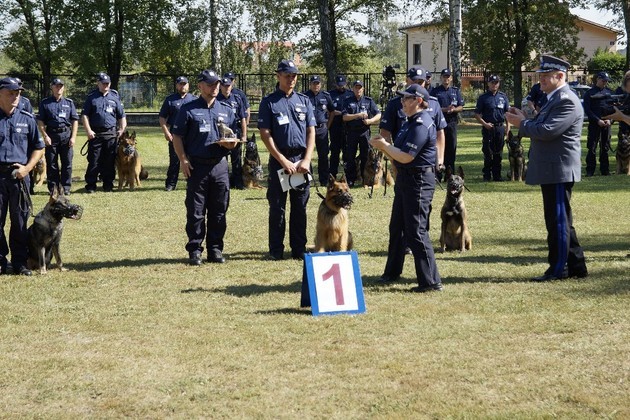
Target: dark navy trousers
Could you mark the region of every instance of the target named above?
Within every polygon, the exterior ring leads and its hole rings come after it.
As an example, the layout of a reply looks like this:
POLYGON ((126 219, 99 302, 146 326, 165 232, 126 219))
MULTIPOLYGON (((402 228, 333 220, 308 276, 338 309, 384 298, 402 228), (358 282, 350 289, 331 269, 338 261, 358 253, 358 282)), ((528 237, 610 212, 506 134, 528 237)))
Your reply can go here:
POLYGON ((188 242, 185 247, 190 254, 196 251, 203 252, 202 244, 205 237, 208 250, 216 250, 223 251, 224 243, 223 239, 227 228, 226 215, 229 205, 229 179, 227 159, 223 158, 219 163, 213 165, 199 163, 190 158, 193 169, 190 177, 187 181, 187 185, 185 202, 186 208, 186 231, 188 238, 188 242))
POLYGON ((356 155, 358 149, 360 162, 359 173, 362 178, 367 160, 368 148, 368 142, 370 138, 370 131, 369 127, 364 130, 348 130, 346 142, 346 156, 347 160, 346 167, 346 178, 349 183, 354 183, 357 179, 356 155))
POLYGON ((323 123, 316 127, 315 134, 315 142, 318 159, 318 176, 320 185, 327 185, 330 171, 329 166, 329 142, 328 131, 326 123, 323 123))
POLYGON ((505 125, 494 126, 492 130, 487 130, 486 128, 482 128, 482 150, 484 158, 483 177, 486 181, 491 179, 497 180, 501 179, 501 168, 502 154, 504 145, 505 125))
POLYGON ((444 160, 444 164, 445 168, 451 167, 454 173, 455 171, 455 167, 457 144, 457 132, 458 124, 456 120, 452 122, 449 122, 444 130, 445 138, 444 160))
POLYGON ((87 153, 88 164, 85 175, 86 189, 95 191, 99 173, 103 182, 103 190, 108 191, 112 190, 116 173, 115 168, 115 160, 117 148, 117 138, 115 128, 108 131, 97 133, 96 137, 88 142, 88 155, 87 153))
POLYGON ((587 269, 584 254, 579 242, 573 225, 572 212, 570 202, 573 183, 548 184, 541 185, 543 200, 545 223, 547 231, 548 253, 548 259, 549 267, 544 274, 551 274, 559 278, 585 273, 587 269))
POLYGON ((69 134, 65 136, 60 136, 54 133, 48 133, 52 143, 50 146, 46 146, 45 153, 47 168, 47 185, 49 192, 52 192, 57 185, 61 185, 65 193, 70 192, 72 179, 72 166, 74 151, 74 147, 70 147, 69 142, 70 138, 69 134))
MULTIPOLYGON (((27 224, 29 216, 29 210, 24 202, 20 201, 21 189, 25 186, 19 181, 12 178, 10 172, 2 172, 0 175, 0 264, 4 270, 7 266, 7 257, 10 248, 11 254, 11 260, 14 271, 26 265, 28 252, 27 231, 27 224), (9 241, 7 246, 7 241, 5 233, 5 228, 7 213, 9 213, 10 219, 9 241)), ((26 191, 22 192, 28 194, 30 179, 27 175, 25 179, 26 191)))
MULTIPOLYGON (((284 251, 284 241, 286 226, 286 207, 287 195, 289 196, 290 206, 289 231, 289 242, 293 256, 299 256, 305 252, 307 240, 306 230, 307 226, 307 214, 306 209, 310 194, 310 185, 306 184, 305 190, 296 190, 292 189, 283 193, 277 171, 283 167, 274 158, 270 158, 268 167, 269 169, 269 178, 267 194, 266 194, 269 205, 269 251, 271 255, 281 255, 284 251)), ((300 160, 301 156, 287 157, 290 161, 295 162, 300 160)))
POLYGON ((330 148, 329 169, 329 173, 336 177, 339 171, 340 155, 343 163, 346 162, 345 152, 346 136, 344 128, 341 123, 333 123, 330 129, 330 148))
POLYGON ((395 277, 402 273, 405 256, 405 245, 410 248, 414 257, 415 269, 418 282, 420 287, 440 284, 441 280, 436 263, 434 251, 427 229, 430 207, 435 188, 435 175, 433 171, 413 173, 399 167, 394 189, 395 193, 389 227, 389 237, 388 255, 384 275, 395 277))
POLYGON ((610 147, 611 127, 599 127, 597 123, 589 121, 587 139, 587 145, 586 168, 587 174, 594 174, 596 166, 596 153, 599 144, 599 151, 600 173, 607 176, 610 172, 609 167, 609 158, 608 154, 610 147))
POLYGON ((174 149, 172 142, 168 140, 169 158, 169 165, 167 171, 166 179, 165 183, 165 187, 171 187, 175 188, 177 184, 179 175, 180 167, 180 162, 178 157, 174 149))

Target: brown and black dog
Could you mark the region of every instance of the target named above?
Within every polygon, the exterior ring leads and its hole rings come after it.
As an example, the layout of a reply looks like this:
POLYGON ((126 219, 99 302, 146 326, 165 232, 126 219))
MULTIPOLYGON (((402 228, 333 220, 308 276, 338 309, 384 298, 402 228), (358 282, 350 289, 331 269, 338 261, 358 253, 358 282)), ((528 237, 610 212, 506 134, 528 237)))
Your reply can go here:
POLYGON ((46 180, 47 176, 47 166, 45 156, 42 156, 33 169, 30 173, 30 193, 34 195, 34 187, 43 185, 46 180))
POLYGON ((616 154, 617 169, 616 172, 618 174, 623 174, 630 175, 630 133, 626 133, 624 134, 620 134, 617 147, 616 154))
POLYGON ((326 195, 319 207, 317 218, 315 244, 314 252, 331 252, 346 251, 352 249, 353 245, 352 235, 349 229, 348 210, 353 202, 353 198, 349 192, 349 187, 344 174, 338 182, 331 174, 330 176, 326 195))
POLYGON ((385 173, 383 162, 383 153, 377 149, 369 146, 366 163, 362 178, 364 187, 374 187, 376 188, 386 183, 389 186, 393 185, 394 181, 392 175, 389 170, 385 173))
POLYGON ((264 174, 256 142, 255 134, 252 134, 251 138, 245 145, 245 150, 243 162, 243 184, 245 188, 254 189, 263 189, 259 182, 263 179, 264 174))
POLYGON ((445 202, 441 210, 441 219, 440 252, 455 250, 462 252, 466 250, 470 250, 472 246, 472 238, 468 228, 467 213, 463 199, 464 181, 464 171, 460 165, 458 169, 458 174, 454 174, 449 166, 446 171, 447 191, 445 202))
POLYGON ((508 135, 508 143, 507 141, 510 170, 508 177, 511 181, 523 181, 526 175, 527 167, 525 162, 524 149, 521 142, 522 138, 520 136, 514 135, 509 130, 508 135))
POLYGON ((83 209, 77 205, 71 204, 67 197, 63 194, 63 188, 57 187, 51 194, 48 202, 42 211, 35 216, 33 223, 27 230, 28 244, 28 252, 27 267, 32 270, 39 269, 40 274, 46 274, 47 268, 51 262, 52 256, 54 255, 59 270, 66 271, 63 265, 60 253, 60 242, 62 237, 63 227, 63 219, 66 218, 77 220, 81 218, 83 209))
POLYGON ((134 190, 136 186, 141 187, 140 180, 148 179, 148 172, 143 168, 137 146, 136 133, 134 130, 131 134, 126 130, 122 135, 119 140, 117 151, 116 160, 119 181, 118 188, 120 191, 125 186, 129 186, 129 190, 134 190))

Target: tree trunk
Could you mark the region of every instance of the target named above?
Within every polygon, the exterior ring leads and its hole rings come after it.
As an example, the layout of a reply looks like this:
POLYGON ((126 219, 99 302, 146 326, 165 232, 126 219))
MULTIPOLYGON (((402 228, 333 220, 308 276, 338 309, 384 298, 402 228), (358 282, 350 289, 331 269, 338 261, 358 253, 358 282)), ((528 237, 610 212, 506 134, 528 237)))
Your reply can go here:
POLYGON ((318 17, 321 36, 321 41, 323 61, 324 67, 326 71, 326 76, 328 89, 332 89, 334 85, 334 81, 337 71, 336 38, 334 16, 334 3, 327 0, 318 0, 318 17))
MULTIPOLYGON (((630 34, 630 1, 626 0, 622 0, 622 5, 626 34, 630 34)), ((630 48, 626 47, 626 54, 625 67, 626 69, 630 68, 630 48)))
POLYGON ((114 41, 112 55, 112 59, 110 64, 109 75, 111 79, 111 89, 118 89, 121 71, 122 67, 123 55, 124 25, 125 23, 124 0, 115 0, 114 7, 114 41))
POLYGON ((451 63, 453 80, 453 86, 460 86, 461 82, 461 50, 462 28, 462 13, 461 0, 449 0, 450 27, 449 28, 449 46, 451 63))
POLYGON ((210 42, 210 51, 211 55, 210 60, 210 66, 213 70, 217 71, 219 60, 218 33, 218 29, 217 10, 218 4, 217 0, 210 0, 210 42))

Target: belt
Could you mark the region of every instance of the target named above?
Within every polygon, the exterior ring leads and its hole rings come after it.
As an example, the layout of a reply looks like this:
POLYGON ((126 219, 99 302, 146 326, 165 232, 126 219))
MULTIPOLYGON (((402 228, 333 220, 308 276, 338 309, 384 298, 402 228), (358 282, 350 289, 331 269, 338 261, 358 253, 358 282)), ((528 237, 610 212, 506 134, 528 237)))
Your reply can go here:
POLYGON ((59 128, 51 128, 47 127, 46 130, 47 132, 54 133, 62 133, 70 130, 70 127, 68 125, 67 127, 59 128))
POLYGON ((301 155, 305 150, 304 148, 286 148, 278 150, 286 157, 292 157, 301 155))
POLYGON ((500 126, 504 126, 504 122, 500 122, 502 123, 492 123, 492 125, 496 127, 500 126))
POLYGON ((325 122, 323 123, 318 124, 317 123, 316 128, 321 128, 326 126, 328 124, 325 122))
POLYGON ((421 167, 402 168, 404 171, 410 174, 417 174, 434 173, 435 171, 435 167, 433 166, 423 166, 421 167))
POLYGON ((93 131, 96 133, 101 133, 111 131, 115 131, 115 127, 106 128, 104 127, 93 127, 92 130, 93 131))
POLYGON ((206 158, 190 157, 189 158, 190 162, 194 164, 209 165, 213 166, 219 163, 223 160, 223 157, 206 158))
POLYGON ((10 173, 15 169, 14 164, 15 163, 0 163, 0 173, 5 174, 10 173))

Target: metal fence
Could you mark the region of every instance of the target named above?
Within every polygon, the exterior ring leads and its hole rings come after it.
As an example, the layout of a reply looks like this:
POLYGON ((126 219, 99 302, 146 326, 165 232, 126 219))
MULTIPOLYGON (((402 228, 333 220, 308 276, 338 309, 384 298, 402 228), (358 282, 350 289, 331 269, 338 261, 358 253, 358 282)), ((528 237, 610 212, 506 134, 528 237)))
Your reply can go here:
MULTIPOLYGON (((139 73, 141 74, 125 74, 120 77, 118 91, 127 112, 158 112, 165 97, 174 92, 177 75, 139 73)), ((405 73, 396 73, 395 85, 386 82, 384 73, 350 73, 345 75, 350 85, 354 80, 361 80, 365 86, 365 95, 371 97, 383 107, 386 102, 405 81, 405 73)), ((275 74, 243 74, 238 77, 236 83, 248 96, 252 110, 256 111, 261 99, 275 89, 276 81, 275 74)), ((464 70, 462 74, 462 92, 466 102, 466 108, 474 107, 477 98, 485 89, 485 81, 492 72, 487 70, 464 70)), ((55 75, 62 78, 66 84, 65 95, 75 101, 77 108, 81 108, 89 92, 96 87, 95 81, 68 74, 55 75)), ((41 75, 33 74, 12 74, 22 79, 25 89, 24 95, 29 98, 36 109, 42 98, 42 92, 46 92, 48 84, 43 81, 41 75)), ((514 74, 497 72, 501 78, 501 89, 514 102, 514 74)), ((525 97, 533 84, 539 80, 535 72, 522 72, 522 92, 525 97)), ((585 68, 569 74, 568 81, 576 81, 587 85, 591 83, 589 73, 585 68)), ((309 85, 309 77, 313 74, 299 74, 296 90, 300 92, 307 90, 309 85)), ((196 75, 188 75, 192 94, 196 89, 196 75)), ((432 87, 439 84, 439 70, 432 79, 432 87)), ((620 80, 613 80, 610 85, 613 89, 619 84, 620 80)))

